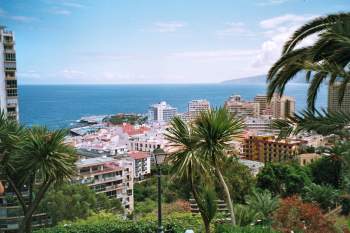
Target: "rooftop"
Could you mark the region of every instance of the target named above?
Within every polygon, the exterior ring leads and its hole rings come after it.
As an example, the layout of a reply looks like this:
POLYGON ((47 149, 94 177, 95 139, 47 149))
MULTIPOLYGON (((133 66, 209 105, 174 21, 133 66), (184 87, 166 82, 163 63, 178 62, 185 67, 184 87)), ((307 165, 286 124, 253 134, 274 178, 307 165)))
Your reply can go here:
POLYGON ((150 155, 148 152, 135 151, 131 151, 127 153, 129 154, 128 155, 132 158, 136 160, 139 159, 143 159, 151 156, 150 155))

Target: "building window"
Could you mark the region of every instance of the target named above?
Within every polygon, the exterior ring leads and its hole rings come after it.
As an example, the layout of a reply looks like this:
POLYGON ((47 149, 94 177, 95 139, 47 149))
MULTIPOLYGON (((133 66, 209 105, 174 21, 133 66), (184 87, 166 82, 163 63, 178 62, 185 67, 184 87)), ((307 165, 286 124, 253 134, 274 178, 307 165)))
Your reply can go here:
POLYGON ((6 88, 17 88, 17 80, 6 80, 6 88))
POLYGON ((7 89, 7 96, 12 97, 17 96, 17 89, 7 89))
POLYGON ((16 54, 14 53, 5 53, 5 61, 16 61, 16 54))

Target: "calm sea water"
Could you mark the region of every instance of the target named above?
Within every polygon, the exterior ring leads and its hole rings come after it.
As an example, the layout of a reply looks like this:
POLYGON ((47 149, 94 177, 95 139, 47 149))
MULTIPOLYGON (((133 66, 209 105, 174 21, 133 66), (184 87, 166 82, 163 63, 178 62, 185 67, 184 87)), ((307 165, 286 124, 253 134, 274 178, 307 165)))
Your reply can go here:
MULTIPOLYGON (((113 114, 122 112, 129 113, 146 113, 149 105, 164 100, 182 112, 186 111, 188 101, 195 99, 205 98, 214 106, 218 106, 223 105, 224 101, 232 94, 238 94, 248 100, 253 99, 256 94, 264 94, 266 91, 266 85, 250 85, 246 84, 238 85, 208 84, 194 85, 52 85, 48 86, 40 85, 23 85, 19 87, 20 101, 20 117, 21 123, 29 126, 34 125, 46 125, 51 128, 68 127, 72 123, 84 116, 103 114, 113 114)), ((291 95, 296 97, 297 110, 301 110, 305 107, 307 86, 304 84, 291 84, 286 89, 286 94, 291 95)), ((318 106, 326 106, 326 89, 323 88, 319 96, 318 106)))

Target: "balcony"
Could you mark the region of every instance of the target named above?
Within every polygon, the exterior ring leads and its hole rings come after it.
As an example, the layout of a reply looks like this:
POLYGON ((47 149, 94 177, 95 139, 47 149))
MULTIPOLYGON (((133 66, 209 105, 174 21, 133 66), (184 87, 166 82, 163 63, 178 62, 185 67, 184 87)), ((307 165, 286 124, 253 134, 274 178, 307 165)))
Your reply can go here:
POLYGON ((16 70, 16 62, 9 62, 5 61, 4 63, 5 71, 7 70, 12 71, 16 70))
POLYGON ((6 39, 2 42, 6 45, 14 45, 14 40, 10 39, 6 39))

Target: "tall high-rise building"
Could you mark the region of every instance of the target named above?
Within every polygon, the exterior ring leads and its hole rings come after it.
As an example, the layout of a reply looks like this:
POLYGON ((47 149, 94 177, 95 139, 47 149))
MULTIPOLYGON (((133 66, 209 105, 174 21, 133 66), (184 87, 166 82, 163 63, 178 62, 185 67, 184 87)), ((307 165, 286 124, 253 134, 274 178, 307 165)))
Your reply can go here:
POLYGON ((340 105, 339 102, 339 90, 340 86, 339 83, 336 83, 332 85, 329 85, 328 90, 328 111, 339 111, 350 112, 350 86, 349 83, 346 87, 344 96, 342 101, 340 105))
POLYGON ((16 62, 15 41, 13 32, 6 30, 5 27, 0 26, 0 108, 6 115, 10 119, 19 120, 18 95, 17 83, 16 74, 16 62))
POLYGON ((260 111, 259 110, 260 114, 261 115, 267 115, 266 112, 268 108, 269 108, 268 103, 267 95, 257 95, 256 97, 255 95, 254 102, 255 102, 259 103, 260 111))
POLYGON ((285 96, 280 97, 279 95, 275 94, 271 99, 270 103, 269 104, 267 99, 268 99, 266 95, 258 95, 256 96, 254 101, 258 103, 259 103, 260 109, 260 114, 263 115, 271 115, 275 118, 284 118, 282 119, 288 118, 288 117, 293 115, 295 111, 295 97, 285 96))
POLYGON ((294 97, 286 96, 282 96, 281 99, 280 118, 286 119, 287 118, 294 115, 295 111, 295 99, 294 97))
POLYGON ((171 106, 164 101, 161 102, 150 106, 149 113, 149 118, 151 121, 164 122, 169 122, 172 118, 176 116, 177 112, 177 109, 171 106))
POLYGON ((199 99, 201 100, 193 100, 188 103, 188 112, 190 119, 192 119, 196 118, 199 114, 200 112, 209 110, 210 108, 210 104, 207 100, 203 99, 199 99))

